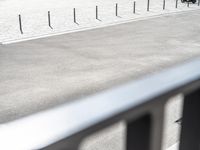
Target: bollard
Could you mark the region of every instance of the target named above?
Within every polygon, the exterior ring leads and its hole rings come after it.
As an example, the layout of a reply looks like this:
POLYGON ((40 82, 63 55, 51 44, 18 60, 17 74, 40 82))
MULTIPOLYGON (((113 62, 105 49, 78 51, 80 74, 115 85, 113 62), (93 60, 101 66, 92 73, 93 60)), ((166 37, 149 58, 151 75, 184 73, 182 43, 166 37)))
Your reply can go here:
POLYGON ((74 22, 75 24, 76 22, 76 9, 74 8, 73 10, 74 22))
POLYGON ((163 0, 163 10, 165 10, 165 0, 163 0))
POLYGON ((136 1, 134 1, 133 6, 133 12, 135 15, 136 11, 136 1))
POLYGON ((151 0, 147 0, 147 11, 151 10, 149 9, 150 1, 151 0))
POLYGON ((51 18, 50 11, 48 11, 48 24, 51 29, 53 29, 51 25, 51 18))
POLYGON ((115 9, 116 7, 115 11, 115 15, 118 16, 118 3, 116 3, 115 9))
POLYGON ((189 7, 189 0, 187 3, 187 7, 189 7))
POLYGON ((96 20, 101 21, 99 18, 98 10, 98 6, 96 6, 96 20))
POLYGON ((200 0, 198 0, 198 6, 200 6, 200 0))
POLYGON ((96 6, 96 18, 98 21, 98 6, 96 6))
POLYGON ((74 7, 73 11, 74 21, 75 24, 80 25, 77 23, 76 16, 76 9, 74 7))
POLYGON ((19 19, 19 26, 21 34, 23 34, 22 24, 21 15, 20 14, 18 15, 19 19))
POLYGON ((175 8, 178 8, 178 0, 176 0, 176 3, 175 8))

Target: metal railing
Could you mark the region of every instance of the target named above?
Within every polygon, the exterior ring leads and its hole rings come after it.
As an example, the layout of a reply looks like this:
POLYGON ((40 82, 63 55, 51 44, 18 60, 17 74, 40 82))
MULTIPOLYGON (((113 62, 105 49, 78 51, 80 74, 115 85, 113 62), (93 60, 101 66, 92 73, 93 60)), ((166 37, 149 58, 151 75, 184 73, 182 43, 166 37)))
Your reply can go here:
POLYGON ((122 120, 126 122, 127 128, 126 133, 126 150, 161 150, 162 141, 164 110, 165 105, 169 98, 177 94, 182 93, 184 96, 184 102, 182 126, 180 141, 180 150, 199 150, 200 136, 200 58, 183 64, 143 78, 129 83, 120 87, 115 88, 84 99, 49 110, 15 121, 6 124, 0 125, 0 147, 4 149, 10 149, 21 150, 25 149, 70 150, 77 150, 82 140, 91 134, 122 120))

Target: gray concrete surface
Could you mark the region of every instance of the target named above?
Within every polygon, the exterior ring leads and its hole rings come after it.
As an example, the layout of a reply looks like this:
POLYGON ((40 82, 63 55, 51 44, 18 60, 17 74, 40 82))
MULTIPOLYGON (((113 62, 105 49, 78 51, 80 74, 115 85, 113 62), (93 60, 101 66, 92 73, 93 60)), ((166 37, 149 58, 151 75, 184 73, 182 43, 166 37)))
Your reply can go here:
POLYGON ((73 32, 79 30, 85 30, 92 27, 97 28, 111 24, 121 23, 121 22, 140 19, 146 17, 151 17, 157 15, 161 15, 169 13, 187 11, 196 9, 200 9, 200 7, 196 4, 190 4, 190 7, 188 8, 186 3, 182 3, 179 1, 177 10, 175 7, 176 0, 166 0, 166 10, 163 11, 163 0, 151 0, 150 5, 150 10, 152 11, 146 12, 147 0, 136 0, 136 14, 133 14, 133 1, 129 0, 65 0, 61 1, 53 0, 2 0, 0 2, 0 42, 11 42, 14 40, 23 40, 29 38, 36 38, 39 36, 49 36, 55 34, 62 34, 68 32, 73 32), (51 22, 53 29, 49 28, 47 20, 47 11, 51 11, 51 22), (23 35, 21 34, 19 29, 18 14, 21 14, 22 20, 23 35), (97 4, 99 7, 99 17, 101 21, 95 20, 95 7, 97 4), (73 8, 76 8, 78 25, 73 22, 73 8), (115 17, 115 3, 118 3, 119 9, 119 13, 120 17, 115 17))
MULTIPOLYGON (((30 41, 0 46, 0 123, 9 121, 67 102, 73 102, 74 99, 89 95, 140 77, 192 58, 200 54, 200 23, 200 10, 191 12, 135 22, 123 24, 115 26, 92 30, 57 36, 30 41), (57 101, 54 100, 56 97, 57 101)), ((115 150, 123 148, 113 144, 115 150)), ((120 139, 117 141, 113 140, 113 133, 110 139, 118 144, 120 139)), ((123 133, 123 130, 119 130, 115 133, 119 133, 123 133)), ((113 149, 112 145, 111 147, 106 149, 113 149)), ((104 142, 108 142, 106 139, 104 142)))

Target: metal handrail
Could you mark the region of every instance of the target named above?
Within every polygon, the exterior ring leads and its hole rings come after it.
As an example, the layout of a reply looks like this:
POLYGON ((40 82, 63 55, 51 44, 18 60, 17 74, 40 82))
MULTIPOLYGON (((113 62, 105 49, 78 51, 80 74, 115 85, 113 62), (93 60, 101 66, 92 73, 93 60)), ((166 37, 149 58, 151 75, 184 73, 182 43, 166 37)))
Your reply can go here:
POLYGON ((200 114, 198 108, 200 105, 200 90, 200 58, 197 58, 192 61, 185 62, 185 63, 145 77, 139 80, 133 81, 125 85, 111 89, 83 99, 77 100, 71 103, 63 105, 53 109, 48 110, 11 122, 0 125, 0 149, 13 149, 17 150, 32 149, 65 149, 74 150, 78 149, 79 145, 84 138, 93 133, 117 122, 125 119, 127 126, 127 143, 126 150, 161 150, 162 140, 164 109, 165 104, 169 98, 182 92, 185 97, 185 102, 183 116, 183 122, 180 150, 197 150, 198 140, 200 136, 199 129, 200 122, 198 118, 200 114), (191 122, 196 124, 192 126, 191 122), (142 138, 142 144, 140 141, 142 138))

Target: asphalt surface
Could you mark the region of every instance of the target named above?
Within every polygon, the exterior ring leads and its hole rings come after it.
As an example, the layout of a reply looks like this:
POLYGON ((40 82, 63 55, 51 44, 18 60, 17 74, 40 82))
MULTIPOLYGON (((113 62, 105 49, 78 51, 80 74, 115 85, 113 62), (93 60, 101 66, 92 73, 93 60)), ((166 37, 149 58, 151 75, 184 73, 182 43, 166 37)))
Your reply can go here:
MULTIPOLYGON (((165 68, 200 55, 200 11, 196 11, 180 14, 167 16, 108 27, 63 35, 40 39, 18 43, 0 46, 0 123, 6 122, 43 110, 68 102, 73 102, 76 98, 81 98, 86 96, 138 78, 144 75, 161 70, 165 68)), ((177 111, 175 106, 172 111, 177 111)))

